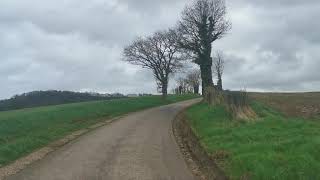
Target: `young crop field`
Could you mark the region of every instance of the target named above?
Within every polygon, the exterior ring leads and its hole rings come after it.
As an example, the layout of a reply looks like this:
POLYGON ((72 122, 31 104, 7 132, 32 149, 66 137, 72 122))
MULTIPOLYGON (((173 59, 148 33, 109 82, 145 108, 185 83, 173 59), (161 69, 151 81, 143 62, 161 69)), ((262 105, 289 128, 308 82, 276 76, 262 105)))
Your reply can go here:
POLYGON ((316 118, 320 117, 320 92, 312 92, 308 93, 249 93, 250 97, 270 106, 284 113, 286 116, 291 117, 297 117, 312 118, 316 118))

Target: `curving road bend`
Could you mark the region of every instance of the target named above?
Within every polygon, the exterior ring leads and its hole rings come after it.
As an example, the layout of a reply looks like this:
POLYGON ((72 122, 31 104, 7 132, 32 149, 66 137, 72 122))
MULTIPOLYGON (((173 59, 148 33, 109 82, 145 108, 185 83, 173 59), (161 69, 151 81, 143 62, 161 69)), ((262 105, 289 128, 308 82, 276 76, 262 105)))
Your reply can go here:
POLYGON ((10 180, 193 180, 194 178, 187 166, 174 139, 171 127, 171 122, 180 110, 200 100, 196 99, 151 109, 135 113, 114 122, 109 125, 102 127, 83 136, 47 156, 43 159, 29 166, 17 174, 7 178, 10 180))

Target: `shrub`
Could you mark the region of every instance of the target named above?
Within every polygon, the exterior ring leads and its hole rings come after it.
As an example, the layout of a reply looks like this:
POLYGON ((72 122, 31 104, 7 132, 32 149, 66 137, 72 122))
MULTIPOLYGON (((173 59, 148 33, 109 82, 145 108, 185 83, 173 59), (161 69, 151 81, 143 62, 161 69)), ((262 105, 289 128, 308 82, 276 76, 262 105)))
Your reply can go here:
POLYGON ((251 108, 249 104, 249 98, 248 94, 246 90, 236 91, 230 91, 228 90, 224 91, 220 91, 218 90, 214 87, 207 87, 205 91, 204 97, 204 101, 210 105, 210 106, 223 105, 224 105, 233 117, 235 119, 245 120, 246 121, 255 119, 257 116, 253 110, 251 108))
POLYGON ((240 90, 242 91, 225 91, 223 92, 224 96, 224 98, 227 104, 232 105, 239 107, 244 107, 249 105, 248 94, 245 90, 240 90))

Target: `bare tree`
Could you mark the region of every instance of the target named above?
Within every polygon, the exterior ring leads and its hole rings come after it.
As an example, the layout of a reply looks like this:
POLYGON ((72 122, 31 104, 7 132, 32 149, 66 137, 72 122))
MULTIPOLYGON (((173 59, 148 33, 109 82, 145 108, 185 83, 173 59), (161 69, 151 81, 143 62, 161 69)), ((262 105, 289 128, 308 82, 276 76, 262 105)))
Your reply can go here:
POLYGON ((222 77, 224 69, 225 61, 224 55, 223 55, 222 51, 217 51, 215 54, 214 59, 213 66, 214 64, 213 71, 215 75, 216 75, 218 79, 217 84, 217 89, 221 91, 223 90, 222 83, 222 77))
POLYGON ((175 81, 177 81, 179 94, 183 94, 187 93, 188 89, 188 85, 186 79, 182 77, 180 77, 175 81))
POLYGON ((212 49, 212 43, 217 40, 223 37, 231 28, 231 24, 226 18, 226 8, 224 0, 196 0, 192 5, 186 7, 182 14, 182 19, 179 23, 178 29, 176 34, 178 39, 178 43, 181 48, 189 52, 189 55, 192 56, 194 62, 200 66, 202 82, 203 90, 207 87, 213 86, 212 73, 212 59, 211 55, 212 49))
POLYGON ((156 33, 149 37, 143 38, 139 38, 130 45, 124 48, 124 60, 132 64, 140 66, 144 68, 151 69, 157 82, 158 89, 160 89, 163 97, 167 97, 167 92, 169 79, 169 75, 175 72, 182 67, 181 61, 184 59, 178 48, 177 49, 174 33, 172 30, 160 31, 156 33))
POLYGON ((188 73, 186 79, 186 80, 189 85, 194 90, 192 91, 196 94, 199 94, 199 88, 201 80, 201 74, 199 70, 194 69, 188 73))

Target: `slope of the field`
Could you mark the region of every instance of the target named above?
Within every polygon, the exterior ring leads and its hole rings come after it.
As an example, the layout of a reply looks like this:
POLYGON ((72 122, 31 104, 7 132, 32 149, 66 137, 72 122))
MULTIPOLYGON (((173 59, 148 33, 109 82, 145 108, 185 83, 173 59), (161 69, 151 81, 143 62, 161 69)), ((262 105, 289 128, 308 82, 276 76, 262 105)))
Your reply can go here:
MULTIPOLYGON (((232 119, 230 113, 222 106, 210 107, 206 104, 202 103, 193 106, 187 110, 186 115, 187 119, 204 148, 212 157, 231 179, 249 179, 253 180, 286 179, 296 180, 305 179, 320 179, 319 171, 320 167, 320 130, 319 118, 315 117, 311 119, 300 117, 289 117, 269 106, 267 106, 260 102, 255 101, 250 104, 259 117, 256 121, 250 122, 243 122, 232 119)), ((286 112, 286 103, 297 103, 290 107, 287 113, 291 112, 290 108, 294 109, 297 104, 309 105, 311 103, 318 104, 313 98, 306 98, 306 103, 301 96, 295 96, 291 94, 284 97, 278 94, 268 97, 268 94, 259 94, 259 98, 264 97, 270 102, 270 99, 276 100, 276 104, 286 112), (280 98, 286 102, 281 102, 280 98)), ((317 94, 305 94, 303 96, 314 96, 317 94)))
POLYGON ((86 128, 101 121, 128 113, 148 108, 167 104, 198 97, 194 95, 185 95, 183 96, 169 96, 165 101, 159 96, 120 99, 116 100, 102 101, 61 105, 12 111, 0 112, 0 166, 5 165, 12 161, 52 142, 80 129, 86 128))
POLYGON ((320 117, 320 92, 312 92, 308 93, 249 93, 249 96, 255 99, 276 109, 282 112, 286 115, 290 117, 298 117, 311 118, 320 117))

